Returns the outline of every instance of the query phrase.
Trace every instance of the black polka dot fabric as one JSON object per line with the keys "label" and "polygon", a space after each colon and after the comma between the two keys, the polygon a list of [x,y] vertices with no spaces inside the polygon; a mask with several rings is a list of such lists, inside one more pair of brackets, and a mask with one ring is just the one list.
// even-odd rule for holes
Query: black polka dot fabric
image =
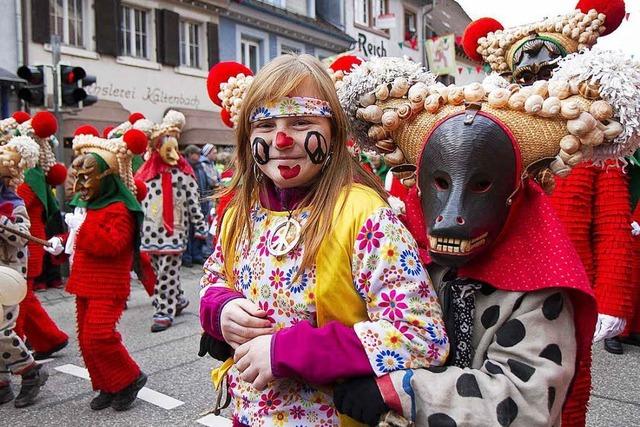
{"label": "black polka dot fabric", "polygon": [[446,414],[442,413],[438,413],[428,416],[428,427],[456,427],[457,425],[454,419]]}
{"label": "black polka dot fabric", "polygon": [[489,329],[496,324],[499,318],[500,312],[500,307],[497,305],[493,305],[484,311],[481,317],[481,321],[482,325],[485,329]]}
{"label": "black polka dot fabric", "polygon": [[152,254],[151,260],[158,279],[154,291],[154,295],[152,303],[156,311],[153,318],[169,319],[172,321],[178,305],[185,302],[184,293],[181,287],[180,277],[181,255],[164,255]]}
{"label": "black polka dot fabric", "polygon": [[33,359],[21,338],[14,332],[15,324],[18,312],[18,305],[12,306],[1,306],[5,314],[0,321],[0,329],[4,331],[0,336],[0,383],[10,382],[12,374],[18,374],[33,363]]}
{"label": "black polka dot fabric", "polygon": [[500,425],[504,427],[511,425],[516,418],[518,414],[518,407],[512,398],[508,397],[502,401],[497,405],[496,410],[497,420]]}
{"label": "black polka dot fabric", "polygon": [[562,353],[560,347],[556,344],[550,344],[546,347],[545,347],[539,355],[541,357],[549,360],[555,363],[560,366],[562,365]]}
{"label": "black polka dot fabric", "polygon": [[460,376],[456,382],[456,389],[458,394],[462,397],[467,397],[482,398],[482,394],[480,390],[479,386],[474,374],[469,373],[465,373]]}
{"label": "black polka dot fabric", "polygon": [[528,382],[532,376],[535,372],[535,368],[523,362],[511,358],[507,360],[507,364],[514,375],[524,382]]}
{"label": "black polka dot fabric", "polygon": [[546,319],[550,320],[554,320],[558,317],[561,312],[563,308],[563,298],[562,293],[558,292],[551,295],[544,301],[542,309],[543,314]]}
{"label": "black polka dot fabric", "polygon": [[514,346],[520,342],[525,338],[526,332],[525,328],[522,322],[518,319],[512,319],[507,322],[497,330],[496,335],[496,342],[501,346],[506,347],[510,347]]}

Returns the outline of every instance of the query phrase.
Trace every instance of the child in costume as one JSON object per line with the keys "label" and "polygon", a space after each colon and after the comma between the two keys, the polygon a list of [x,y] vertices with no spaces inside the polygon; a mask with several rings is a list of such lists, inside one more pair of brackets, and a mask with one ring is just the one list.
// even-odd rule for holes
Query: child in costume
{"label": "child in costume", "polygon": [[186,248],[190,225],[195,226],[195,236],[203,241],[206,237],[207,227],[200,206],[197,186],[192,168],[178,150],[178,141],[185,119],[182,113],[170,109],[166,114],[161,124],[155,126],[151,134],[151,156],[136,173],[136,178],[147,183],[149,190],[141,205],[145,213],[140,251],[149,254],[158,279],[153,299],[153,305],[156,310],[151,328],[152,332],[164,331],[172,325],[173,321],[189,304],[182,289],[180,279],[180,269],[182,262],[182,255]]}
{"label": "child in costume", "polygon": [[41,387],[47,381],[48,373],[42,366],[37,364],[21,338],[14,330],[19,310],[18,305],[27,293],[26,277],[27,273],[27,239],[9,231],[14,230],[28,235],[30,223],[24,203],[15,192],[16,187],[22,182],[25,170],[34,166],[38,158],[38,146],[31,138],[24,136],[16,136],[0,147],[0,221],[0,401],[0,405],[12,400],[14,396],[11,386],[11,374],[22,376],[22,387],[14,403],[15,407],[20,408],[33,404]]}
{"label": "child in costume", "polygon": [[[67,291],[76,296],[78,339],[83,358],[90,375],[93,388],[100,393],[89,403],[92,410],[100,410],[110,406],[118,411],[126,410],[131,406],[147,379],[125,348],[116,327],[130,292],[130,272],[135,252],[138,246],[143,213],[136,196],[143,197],[145,190],[144,184],[134,182],[131,166],[132,155],[144,153],[147,140],[143,133],[134,129],[127,131],[121,138],[107,139],[100,138],[96,129],[89,131],[85,128],[73,138],[73,149],[76,156],[72,165],[75,176],[75,196],[70,205],[86,209],[86,214],[76,234],[73,255],[74,259],[67,285]],[[54,245],[50,251],[55,255],[59,255],[64,247],[58,236],[50,239]]]}
{"label": "child in costume", "polygon": [[[60,213],[58,205],[50,187],[63,183],[66,176],[66,168],[61,164],[57,163],[51,145],[57,126],[56,118],[49,112],[39,112],[31,118],[24,115],[15,130],[18,134],[29,136],[39,145],[39,158],[37,164],[24,173],[24,183],[17,188],[17,193],[24,201],[31,223],[29,232],[32,236],[42,239],[47,239],[45,227],[46,223]],[[26,337],[34,351],[34,358],[44,359],[68,345],[68,335],[58,327],[42,306],[34,292],[35,279],[41,275],[45,253],[42,245],[29,241],[27,281],[28,289],[26,297],[21,303],[20,315],[17,320],[16,331],[20,336]]]}
{"label": "child in costume", "polygon": [[[376,178],[363,170],[347,152],[347,126],[330,77],[317,59],[307,55],[281,55],[263,68],[254,79],[238,74],[249,72],[241,65],[221,64],[210,71],[209,92],[224,105],[235,94],[228,87],[236,83],[242,88],[238,97],[239,110],[231,110],[231,117],[237,124],[237,168],[228,191],[236,194],[222,220],[221,231],[212,256],[207,260],[202,281],[200,320],[205,332],[218,341],[225,341],[235,350],[234,358],[223,365],[233,402],[234,425],[354,425],[345,418],[341,420],[331,402],[331,384],[340,379],[369,374],[382,375],[393,370],[444,364],[449,348],[436,295],[421,264],[415,242],[384,200],[384,193]],[[220,92],[215,81],[223,82]]]}

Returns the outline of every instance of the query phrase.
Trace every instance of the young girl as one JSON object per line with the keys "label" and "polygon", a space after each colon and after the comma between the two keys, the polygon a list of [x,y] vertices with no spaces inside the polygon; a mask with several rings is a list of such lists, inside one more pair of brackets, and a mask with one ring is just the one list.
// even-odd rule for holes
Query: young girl
{"label": "young girl", "polygon": [[331,79],[319,61],[308,55],[282,55],[265,66],[250,83],[237,117],[237,168],[228,192],[236,194],[222,220],[220,236],[213,254],[205,264],[200,315],[203,328],[210,335],[229,344],[235,350],[234,363],[226,375],[234,405],[234,426],[288,425],[329,426],[342,424],[332,402],[330,383],[343,378],[371,374],[382,375],[393,370],[444,364],[449,349],[436,296],[419,260],[415,242],[385,202],[376,178],[364,172],[347,152],[347,124]]}

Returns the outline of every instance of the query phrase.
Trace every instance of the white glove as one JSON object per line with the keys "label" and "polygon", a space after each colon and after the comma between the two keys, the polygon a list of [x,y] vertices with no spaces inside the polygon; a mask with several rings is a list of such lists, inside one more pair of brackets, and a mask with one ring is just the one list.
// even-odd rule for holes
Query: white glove
{"label": "white glove", "polygon": [[83,222],[86,216],[86,210],[82,208],[76,208],[73,213],[65,213],[65,222],[70,229],[77,230]]}
{"label": "white glove", "polygon": [[401,215],[406,214],[406,210],[404,202],[400,199],[396,197],[392,196],[389,196],[387,200],[391,208],[396,215]]}
{"label": "white glove", "polygon": [[633,221],[631,224],[631,228],[632,228],[631,232],[633,236],[639,236],[640,234],[640,224],[637,223],[639,222]]}
{"label": "white glove", "polygon": [[63,252],[64,248],[62,244],[62,240],[58,237],[53,237],[48,240],[48,242],[51,243],[51,246],[44,246],[44,250],[51,254],[55,256],[59,255]]}
{"label": "white glove", "polygon": [[626,319],[616,317],[604,314],[598,314],[596,328],[594,333],[593,342],[595,343],[600,341],[604,339],[615,337],[621,334],[624,329],[626,325]]}

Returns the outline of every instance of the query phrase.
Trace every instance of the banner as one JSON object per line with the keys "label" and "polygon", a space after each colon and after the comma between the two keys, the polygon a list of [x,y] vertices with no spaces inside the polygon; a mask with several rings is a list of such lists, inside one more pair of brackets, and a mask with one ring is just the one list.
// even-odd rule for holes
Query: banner
{"label": "banner", "polygon": [[425,47],[430,70],[433,74],[438,75],[455,74],[457,68],[455,58],[455,34],[450,34],[445,36],[435,37],[425,41]]}

